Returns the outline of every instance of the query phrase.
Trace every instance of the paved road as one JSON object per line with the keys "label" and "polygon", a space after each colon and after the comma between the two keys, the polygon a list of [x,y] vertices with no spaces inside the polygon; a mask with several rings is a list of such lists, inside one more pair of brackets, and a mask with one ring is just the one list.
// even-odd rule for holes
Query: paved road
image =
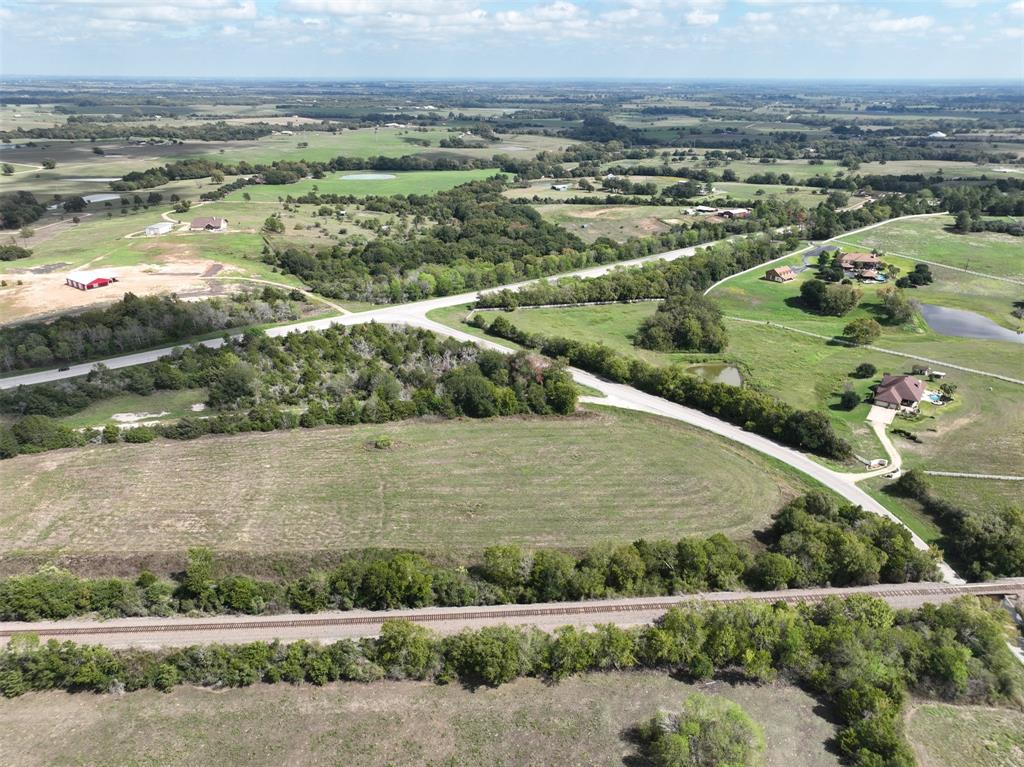
{"label": "paved road", "polygon": [[11,622],[0,624],[0,644],[19,633],[34,633],[44,639],[55,638],[114,647],[166,647],[218,642],[231,643],[278,639],[282,641],[312,640],[325,642],[377,635],[382,622],[400,618],[424,624],[440,633],[454,633],[464,629],[496,625],[532,625],[548,631],[563,625],[589,626],[610,623],[622,626],[648,625],[670,608],[687,603],[728,603],[749,600],[760,602],[817,602],[830,595],[845,596],[867,594],[881,598],[896,608],[912,608],[927,603],[942,603],[966,594],[1020,599],[1024,592],[1024,577],[976,584],[954,585],[937,583],[887,584],[868,587],[808,589],[767,592],[712,592],[678,596],[481,607],[433,608],[387,611],[362,610],[270,616],[221,616],[206,618],[129,618],[104,621],[72,620],[27,623]]}
{"label": "paved road", "polygon": [[[409,315],[424,316],[428,311],[475,302],[480,292],[474,291],[406,304],[395,305],[349,315],[277,326],[266,330],[269,336],[282,336],[292,332],[304,332],[312,330],[322,330],[337,324],[349,325],[372,321],[391,322],[395,317]],[[53,369],[4,377],[0,377],[0,389],[8,389],[23,385],[46,383],[86,375],[97,363],[113,369],[154,362],[183,344],[178,344],[140,352],[73,365],[67,370]],[[569,276],[588,277],[600,276],[617,268],[633,266],[657,260],[669,261],[694,255],[698,247],[707,247],[717,243],[706,243],[698,246],[674,250],[635,259],[591,267],[542,279],[556,279]],[[482,291],[486,293],[506,289],[517,290],[542,280],[527,280]],[[223,344],[222,338],[197,342],[215,349]]]}
{"label": "paved road", "polygon": [[[627,386],[606,381],[574,367],[570,371],[576,381],[606,395],[595,403],[651,413],[683,422],[714,433],[788,464],[832,490],[850,502],[902,524],[900,520],[854,483],[875,474],[845,474],[831,470],[800,452],[739,428],[702,412],[649,395]],[[289,333],[325,329],[334,325],[351,325],[374,321],[390,324],[415,326],[507,353],[511,351],[508,347],[428,319],[425,314],[436,309],[469,303],[477,299],[477,291],[412,303],[389,306],[369,311],[279,326],[266,330],[269,336],[283,336]],[[632,266],[655,260],[670,260],[691,256],[704,244],[631,260],[587,268],[570,273],[574,276],[595,277],[617,268]],[[51,370],[0,379],[0,388],[39,383],[86,374],[96,362],[72,366],[68,371]],[[171,351],[173,346],[104,360],[111,369],[152,362]],[[944,581],[951,583],[964,583],[944,562],[940,567]],[[494,289],[517,290],[538,280],[528,280]],[[929,546],[911,530],[914,546],[925,551]],[[215,348],[224,343],[219,337],[200,343]]]}

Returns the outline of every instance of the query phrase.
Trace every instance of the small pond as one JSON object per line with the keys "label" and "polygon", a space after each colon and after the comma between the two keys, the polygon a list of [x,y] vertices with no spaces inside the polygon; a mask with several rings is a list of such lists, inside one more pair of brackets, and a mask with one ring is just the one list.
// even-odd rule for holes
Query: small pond
{"label": "small pond", "polygon": [[737,367],[723,363],[706,363],[687,367],[687,372],[698,376],[710,382],[723,383],[735,386],[742,386],[743,380],[740,370]]}
{"label": "small pond", "polygon": [[396,178],[396,176],[391,174],[377,173],[364,173],[360,174],[353,174],[345,175],[341,177],[342,180],[365,181],[370,181],[391,180]]}
{"label": "small pond", "polygon": [[920,309],[923,317],[930,328],[939,334],[958,337],[1007,341],[1024,344],[1024,335],[1001,326],[984,316],[974,312],[926,304],[921,304]]}

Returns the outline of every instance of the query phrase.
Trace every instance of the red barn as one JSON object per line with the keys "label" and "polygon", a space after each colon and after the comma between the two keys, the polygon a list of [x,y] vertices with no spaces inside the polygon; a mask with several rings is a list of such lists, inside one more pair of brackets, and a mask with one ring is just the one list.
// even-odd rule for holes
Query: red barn
{"label": "red barn", "polygon": [[118,281],[118,277],[115,273],[108,271],[93,271],[89,272],[74,272],[67,275],[65,281],[66,285],[70,286],[83,291],[103,287]]}

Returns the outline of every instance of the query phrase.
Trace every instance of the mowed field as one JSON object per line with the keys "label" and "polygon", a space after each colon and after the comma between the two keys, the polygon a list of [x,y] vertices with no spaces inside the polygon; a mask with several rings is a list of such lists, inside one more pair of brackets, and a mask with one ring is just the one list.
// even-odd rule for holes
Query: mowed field
{"label": "mowed field", "polygon": [[363,197],[372,195],[389,196],[400,194],[430,194],[447,190],[468,182],[492,177],[498,172],[493,169],[477,169],[453,171],[412,171],[408,172],[348,171],[333,173],[322,179],[309,179],[286,185],[255,185],[234,192],[226,197],[227,201],[243,201],[245,192],[249,194],[253,201],[276,201],[280,198],[301,196],[316,191],[323,194],[349,195]]}
{"label": "mowed field", "polygon": [[935,703],[917,705],[909,715],[907,729],[920,767],[1018,767],[1024,763],[1024,712],[1007,709],[997,709],[978,706],[957,706]]}
{"label": "mowed field", "polygon": [[[765,526],[776,510],[805,487],[791,472],[767,464],[758,455],[690,427],[644,415],[603,410],[570,417],[410,422],[203,438],[192,442],[159,441],[146,445],[98,445],[0,461],[0,483],[8,500],[0,511],[0,540],[4,552],[129,553],[177,550],[204,544],[224,551],[253,552],[308,551],[382,546],[472,552],[502,541],[532,546],[584,546],[592,543],[722,532],[740,539]],[[390,450],[375,449],[372,442],[383,435],[395,442]],[[72,477],[95,477],[97,482],[68,481]]]}
{"label": "mowed field", "polygon": [[0,699],[0,763],[22,767],[87,764],[93,767],[224,765],[406,767],[425,765],[486,765],[490,767],[545,767],[556,764],[609,767],[641,763],[627,732],[662,708],[676,708],[694,691],[721,695],[739,703],[766,732],[765,767],[838,767],[839,758],[828,749],[836,728],[820,717],[816,699],[793,687],[713,684],[690,685],[656,672],[614,673],[570,678],[553,685],[524,678],[498,688],[472,691],[460,686],[413,682],[337,683],[320,688],[282,684],[216,691],[182,687],[167,694],[151,691],[106,696],[34,693],[15,699]]}
{"label": "mowed field", "polygon": [[841,242],[854,244],[868,250],[875,248],[890,253],[1018,280],[1024,283],[1024,240],[1009,235],[986,232],[959,234],[949,230],[955,219],[950,216],[898,221],[858,234],[840,238]]}

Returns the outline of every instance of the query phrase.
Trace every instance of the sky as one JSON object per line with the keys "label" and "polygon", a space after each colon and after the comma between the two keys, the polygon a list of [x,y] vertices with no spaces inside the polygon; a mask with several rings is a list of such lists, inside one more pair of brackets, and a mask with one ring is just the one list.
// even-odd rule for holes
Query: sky
{"label": "sky", "polygon": [[1024,85],[1024,0],[174,0],[0,0],[0,77],[19,75],[105,76],[164,76],[226,78],[390,79],[409,78],[476,79],[500,78],[580,79],[584,78],[669,79],[1015,79]]}

